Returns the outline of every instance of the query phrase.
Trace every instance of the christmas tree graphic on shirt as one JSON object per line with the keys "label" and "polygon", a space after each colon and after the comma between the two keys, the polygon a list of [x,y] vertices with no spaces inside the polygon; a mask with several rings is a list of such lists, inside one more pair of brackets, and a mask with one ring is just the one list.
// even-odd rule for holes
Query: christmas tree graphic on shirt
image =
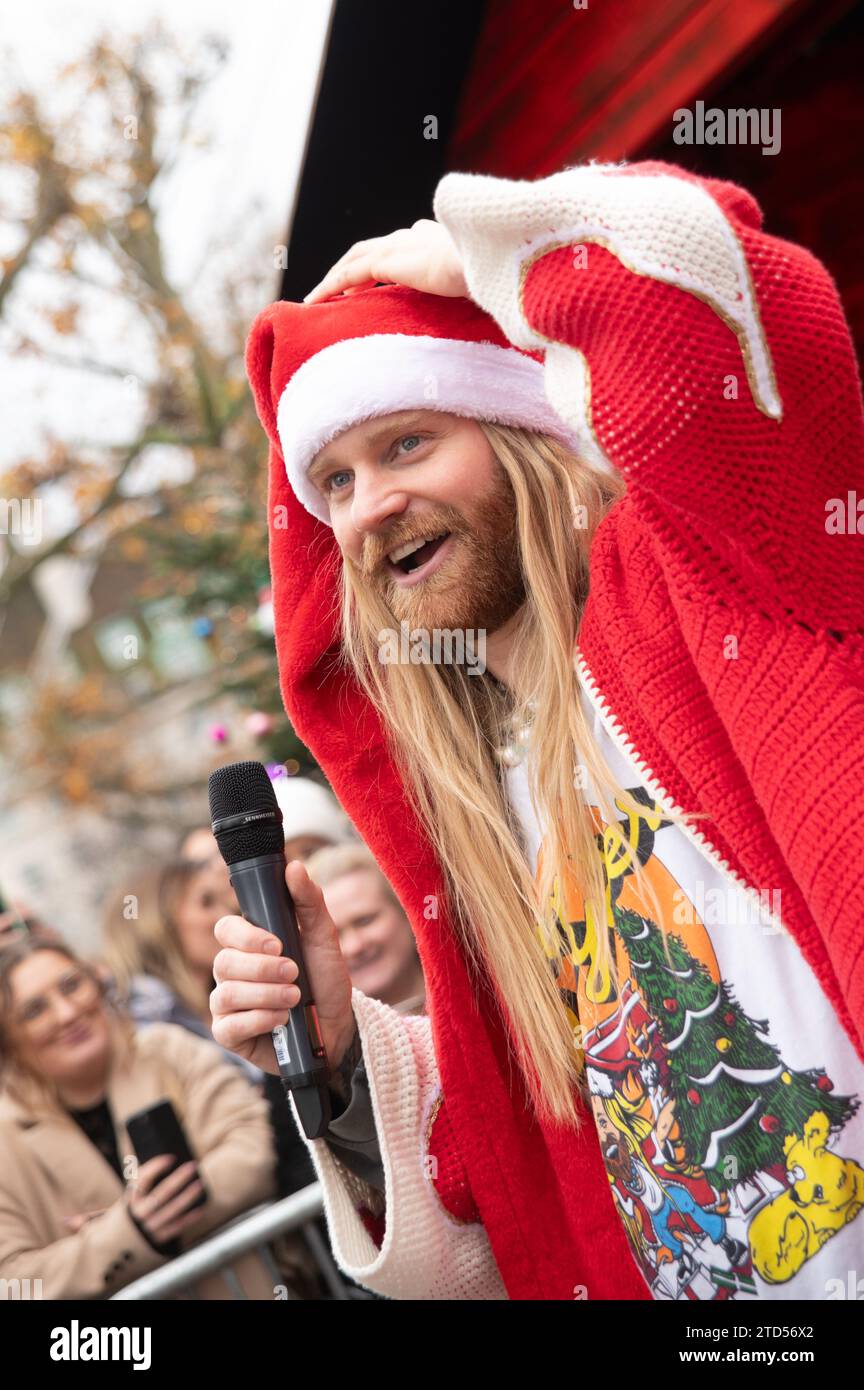
{"label": "christmas tree graphic on shirt", "polygon": [[[592,1107],[612,1196],[636,1260],[655,1297],[699,1299],[752,1298],[793,1281],[827,1243],[854,1220],[864,1204],[864,1166],[835,1152],[835,1141],[861,1104],[855,1095],[839,1095],[824,1067],[792,1068],[771,1041],[769,1020],[752,1018],[737,1001],[733,983],[723,977],[710,931],[692,906],[699,894],[672,874],[658,852],[660,840],[683,836],[642,787],[628,790],[645,812],[623,811],[623,819],[608,825],[592,806],[607,890],[605,927],[616,962],[620,989],[596,967],[598,925],[574,882],[556,880],[549,906],[556,941],[544,946],[583,1051]],[[633,871],[634,860],[641,864],[651,891],[642,894]]]}

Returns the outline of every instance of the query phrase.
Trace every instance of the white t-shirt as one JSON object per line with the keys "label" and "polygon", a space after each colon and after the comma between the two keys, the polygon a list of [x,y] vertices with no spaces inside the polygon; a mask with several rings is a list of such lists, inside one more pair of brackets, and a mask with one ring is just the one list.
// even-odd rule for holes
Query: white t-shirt
{"label": "white t-shirt", "polygon": [[[782,929],[779,896],[749,894],[681,828],[669,822],[583,690],[588,723],[620,785],[644,798],[645,816],[619,811],[618,828],[604,826],[603,849],[620,995],[609,980],[592,989],[588,973],[596,925],[586,921],[579,887],[557,885],[550,913],[558,916],[562,955],[552,961],[573,1021],[580,1029],[594,1114],[613,1197],[636,1261],[656,1299],[821,1299],[864,1297],[864,1066],[793,938]],[[507,773],[508,793],[519,817],[534,873],[542,839],[529,792],[530,755]],[[656,894],[672,955],[670,970],[653,906],[635,884],[631,865],[638,854]],[[594,805],[589,782],[583,795]]]}

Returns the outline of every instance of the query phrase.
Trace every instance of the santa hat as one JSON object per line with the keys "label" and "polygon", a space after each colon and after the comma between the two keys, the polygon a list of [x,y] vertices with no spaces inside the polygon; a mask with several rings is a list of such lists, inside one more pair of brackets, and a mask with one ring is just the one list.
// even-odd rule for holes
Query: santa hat
{"label": "santa hat", "polygon": [[308,467],[321,448],[342,432],[367,419],[406,409],[438,410],[478,420],[520,426],[550,434],[576,449],[576,440],[546,400],[541,356],[512,346],[492,318],[467,298],[439,296],[392,284],[308,304],[280,300],[266,308],[253,323],[246,349],[246,366],[260,420],[284,460],[288,479],[298,501],[329,527],[328,502],[306,477]]}

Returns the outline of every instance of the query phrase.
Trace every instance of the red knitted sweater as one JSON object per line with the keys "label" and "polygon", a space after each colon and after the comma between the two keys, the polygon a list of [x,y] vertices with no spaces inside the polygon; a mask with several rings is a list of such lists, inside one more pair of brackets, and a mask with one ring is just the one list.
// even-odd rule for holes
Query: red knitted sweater
{"label": "red knitted sweater", "polygon": [[[448,174],[436,195],[436,212],[461,246],[472,296],[520,346],[547,343],[547,390],[555,407],[583,390],[583,419],[599,452],[627,477],[628,489],[598,529],[591,558],[591,590],[578,641],[584,663],[641,764],[674,805],[707,813],[703,835],[731,870],[755,890],[780,894],[782,922],[799,944],[858,1052],[864,1058],[864,891],[858,829],[864,818],[864,437],[860,383],[846,323],[831,276],[807,251],[764,233],[757,203],[736,185],[697,179],[672,166],[646,163],[594,169],[590,210],[582,207],[581,169],[558,175],[553,199],[537,186]],[[332,533],[296,501],[271,436],[270,539],[278,660],[286,710],[403,902],[418,939],[445,1102],[437,1112],[432,1147],[440,1159],[436,1186],[451,1211],[483,1221],[510,1298],[570,1299],[581,1285],[592,1299],[650,1298],[617,1219],[590,1114],[579,1134],[532,1120],[500,1026],[482,1000],[477,1010],[467,967],[446,921],[423,918],[426,897],[444,890],[440,869],[407,804],[375,713],[337,664],[337,549]],[[603,205],[604,186],[637,179],[638,242],[644,254],[656,223],[656,257],[641,262],[622,252],[630,213],[617,195]],[[260,407],[269,392],[272,365],[252,346],[248,365]],[[673,187],[679,179],[699,190],[692,227]],[[574,272],[574,244],[589,248]],[[519,226],[522,206],[538,214]],[[680,264],[667,248],[684,247]]]}

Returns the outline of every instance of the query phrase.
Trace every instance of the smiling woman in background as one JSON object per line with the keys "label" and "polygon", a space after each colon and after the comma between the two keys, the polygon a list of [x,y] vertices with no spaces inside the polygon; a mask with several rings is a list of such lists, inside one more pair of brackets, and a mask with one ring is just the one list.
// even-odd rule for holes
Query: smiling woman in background
{"label": "smiling woman in background", "polygon": [[[141,1033],[110,1004],[100,976],[63,944],[25,940],[0,950],[0,1279],[41,1281],[44,1299],[103,1298],[165,1262],[231,1218],[275,1194],[274,1154],[266,1103],[236,1069],[222,1060],[214,1046],[171,1024],[154,1025]],[[171,1161],[162,1154],[137,1167],[125,1125],[128,1115],[169,1096],[198,1161],[164,1177]],[[248,1254],[232,1264],[247,1298],[273,1298],[273,1273],[256,1254]],[[229,1299],[229,1285],[215,1273],[197,1282],[198,1298]],[[208,1198],[202,1208],[189,1210],[203,1186]]]}
{"label": "smiling woman in background", "polygon": [[[213,933],[215,922],[225,913],[238,910],[224,861],[217,855],[206,860],[174,859],[161,869],[147,870],[124,882],[109,901],[103,917],[103,953],[118,1001],[140,1027],[168,1021],[212,1042],[208,996],[213,988],[212,965],[218,946]],[[223,1057],[233,1065],[238,1064],[251,1081],[261,1081],[261,1071],[223,1049]]]}
{"label": "smiling woman in background", "polygon": [[327,908],[338,929],[339,945],[354,986],[367,995],[390,1005],[422,1005],[425,997],[424,975],[410,923],[398,898],[367,846],[358,843],[319,849],[308,859],[306,867],[312,881],[322,888]]}

